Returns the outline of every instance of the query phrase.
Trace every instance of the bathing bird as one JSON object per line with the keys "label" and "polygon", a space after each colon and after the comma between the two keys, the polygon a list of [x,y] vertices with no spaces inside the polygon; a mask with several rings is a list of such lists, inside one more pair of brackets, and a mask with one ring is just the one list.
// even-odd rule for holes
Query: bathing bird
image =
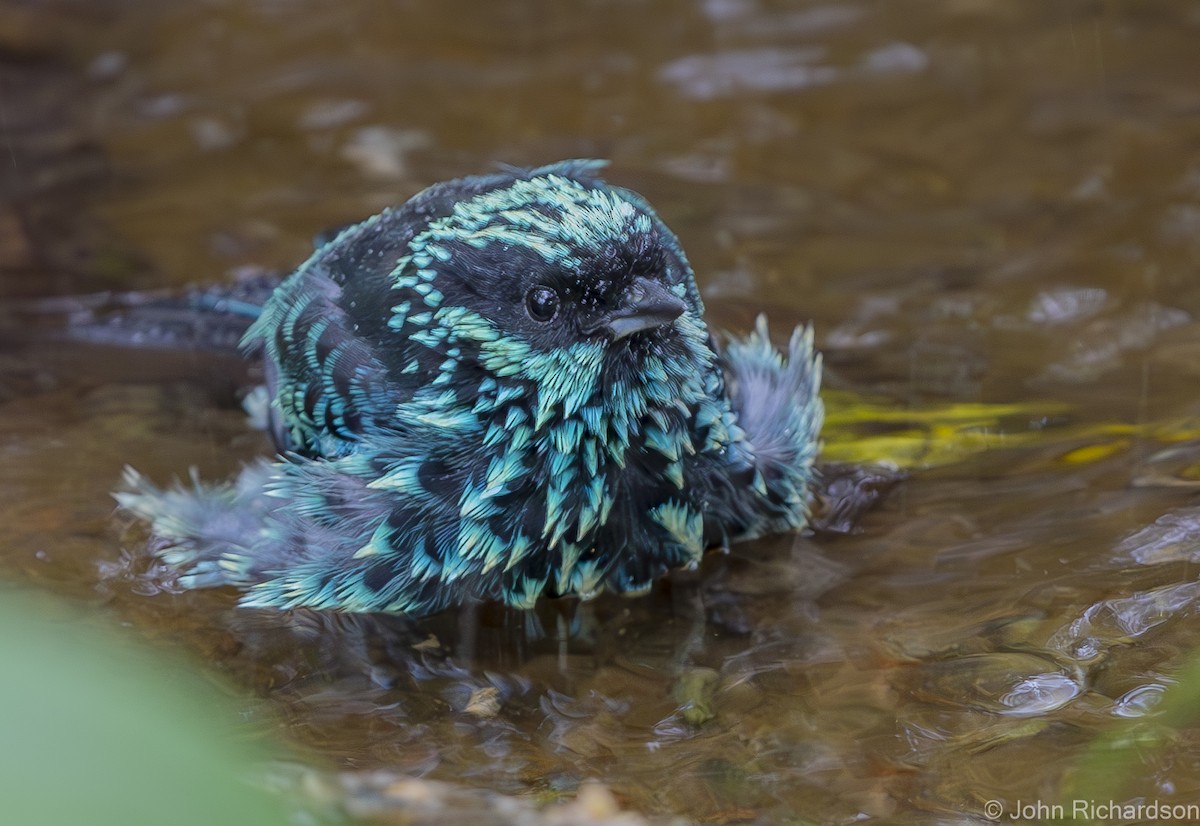
{"label": "bathing bird", "polygon": [[513,169],[436,184],[404,203],[335,233],[267,296],[240,342],[245,356],[263,363],[267,425],[279,453],[247,466],[231,481],[159,488],[131,469],[116,499],[124,510],[149,524],[154,552],[179,570],[183,587],[236,586],[244,606],[424,615],[476,599],[528,609],[541,597],[642,593],[669,570],[696,565],[706,550],[806,525],[823,413],[819,392],[821,366],[810,328],[798,327],[781,350],[771,341],[764,318],[745,337],[717,338],[709,329],[692,269],[677,239],[642,196],[604,182],[601,161],[571,160],[532,169]]}

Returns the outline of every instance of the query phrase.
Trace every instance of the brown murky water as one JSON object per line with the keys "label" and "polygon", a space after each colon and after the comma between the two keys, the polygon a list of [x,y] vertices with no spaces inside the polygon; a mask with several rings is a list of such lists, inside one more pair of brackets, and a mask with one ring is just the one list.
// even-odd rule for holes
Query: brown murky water
{"label": "brown murky water", "polygon": [[[0,573],[116,612],[135,633],[190,652],[243,691],[247,718],[316,766],[426,777],[539,798],[571,793],[585,777],[603,780],[631,810],[712,822],[848,822],[862,817],[959,823],[1009,817],[1020,803],[1065,801],[1099,787],[1105,801],[1200,801],[1200,725],[1155,707],[1200,646],[1197,384],[1200,362],[1200,8],[1190,2],[772,2],[768,0],[543,3],[211,0],[116,5],[106,12],[60,4],[20,18],[76,76],[82,128],[107,157],[108,173],[78,201],[119,254],[72,276],[5,276],[0,295],[179,286],[297,264],[317,231],[368,215],[431,182],[492,167],[584,156],[612,158],[611,180],[643,192],[684,240],[717,326],[744,330],[756,309],[767,309],[777,328],[813,318],[834,388],[904,415],[968,404],[1023,406],[958,434],[924,420],[911,429],[877,418],[830,434],[830,454],[908,461],[915,473],[849,537],[784,537],[745,545],[640,600],[603,599],[582,607],[543,605],[534,618],[483,610],[423,622],[240,611],[230,593],[170,593],[123,554],[108,495],[126,462],[162,481],[192,465],[218,479],[266,448],[216,382],[179,378],[206,364],[198,354],[173,378],[132,352],[105,366],[35,351],[15,358],[0,387]],[[1099,783],[1088,761],[1114,741],[1117,764]],[[948,438],[972,446],[953,456],[937,448]],[[847,434],[877,438],[853,452]]]}

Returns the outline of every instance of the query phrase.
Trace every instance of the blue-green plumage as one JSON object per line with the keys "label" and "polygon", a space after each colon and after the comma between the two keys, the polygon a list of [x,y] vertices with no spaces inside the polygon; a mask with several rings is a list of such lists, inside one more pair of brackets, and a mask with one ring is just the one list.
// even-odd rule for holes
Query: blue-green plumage
{"label": "blue-green plumage", "polygon": [[243,348],[264,361],[278,459],[249,466],[233,484],[158,491],[132,472],[120,504],[150,522],[164,549],[158,552],[185,572],[182,583],[196,587],[230,584],[245,588],[244,605],[427,613],[470,599],[496,600],[527,609],[539,596],[643,591],[669,569],[695,563],[707,548],[804,525],[822,410],[817,393],[820,369],[808,331],[798,328],[784,354],[771,345],[764,320],[749,337],[718,350],[707,327],[692,271],[675,237],[641,197],[600,181],[598,162],[570,161],[542,168],[461,179],[432,187],[403,205],[339,232],[276,289],[243,339]]}

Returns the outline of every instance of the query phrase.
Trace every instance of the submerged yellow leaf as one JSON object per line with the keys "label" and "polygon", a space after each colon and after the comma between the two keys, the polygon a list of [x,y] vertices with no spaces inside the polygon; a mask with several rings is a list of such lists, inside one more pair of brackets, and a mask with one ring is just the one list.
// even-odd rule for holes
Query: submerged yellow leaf
{"label": "submerged yellow leaf", "polygon": [[1118,439],[1112,441],[1086,445],[1066,452],[1059,458],[1063,462],[1069,464],[1086,464],[1107,458],[1125,450],[1133,443],[1131,439]]}
{"label": "submerged yellow leaf", "polygon": [[[1115,422],[1072,424],[1065,421],[1072,408],[1067,404],[1052,402],[1008,403],[954,403],[905,408],[894,402],[841,391],[823,392],[826,409],[822,456],[826,461],[859,464],[888,464],[905,469],[931,468],[955,463],[988,450],[1043,444],[1064,446],[1059,460],[1070,465],[1084,465],[1108,458],[1131,448],[1141,438],[1169,444],[1200,440],[1200,418],[1186,418],[1138,423]],[[1044,425],[1050,419],[1064,420],[1061,424]]]}
{"label": "submerged yellow leaf", "polygon": [[1065,405],[1050,403],[1011,404],[957,403],[919,408],[900,408],[895,403],[838,391],[828,391],[822,395],[826,405],[823,456],[828,461],[856,463],[885,463],[908,469],[950,464],[986,450],[1027,444],[1041,437],[1041,431],[1031,428],[1029,422],[1062,413],[1068,409]]}

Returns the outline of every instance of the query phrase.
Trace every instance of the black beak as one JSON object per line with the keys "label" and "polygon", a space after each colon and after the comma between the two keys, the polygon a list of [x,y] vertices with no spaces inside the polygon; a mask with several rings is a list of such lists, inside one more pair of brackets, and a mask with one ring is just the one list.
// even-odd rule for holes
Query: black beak
{"label": "black beak", "polygon": [[619,306],[600,318],[588,332],[606,331],[612,341],[618,341],[634,333],[670,324],[686,310],[686,304],[659,282],[639,277],[634,280],[621,297]]}

